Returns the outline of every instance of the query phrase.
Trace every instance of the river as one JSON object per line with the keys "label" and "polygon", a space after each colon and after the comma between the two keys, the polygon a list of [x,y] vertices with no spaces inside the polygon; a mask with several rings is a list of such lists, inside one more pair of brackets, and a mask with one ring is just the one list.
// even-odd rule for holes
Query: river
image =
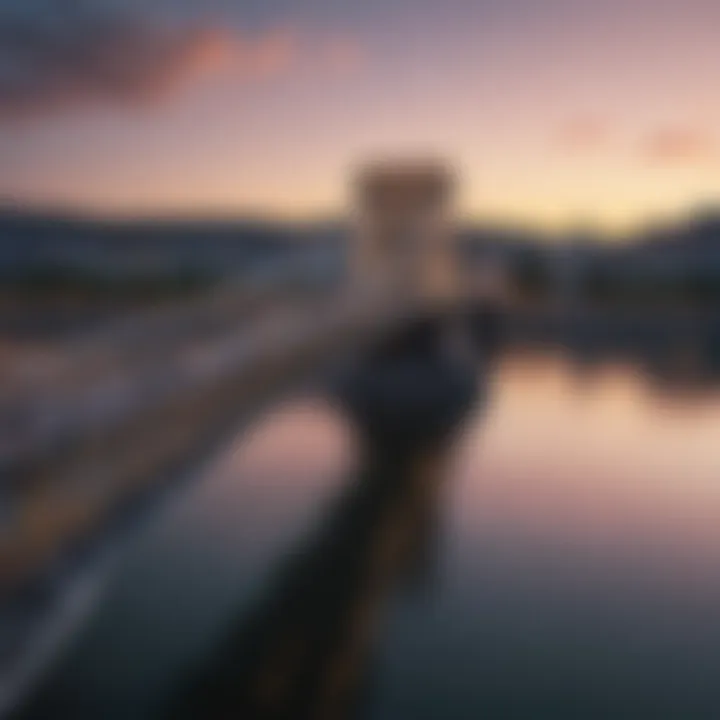
{"label": "river", "polygon": [[[452,470],[440,496],[432,546],[414,582],[395,598],[367,669],[367,716],[375,720],[406,718],[577,718],[678,718],[720,718],[720,441],[720,390],[712,381],[667,382],[630,359],[608,357],[594,364],[579,364],[560,351],[507,352],[494,371],[485,405],[468,421],[453,453]],[[279,562],[297,549],[345,484],[354,449],[351,435],[338,414],[320,398],[303,395],[274,406],[242,433],[140,526],[117,559],[90,618],[71,641],[39,693],[28,717],[70,720],[150,720],[177,689],[188,667],[222,637],[232,618],[261,596]]]}

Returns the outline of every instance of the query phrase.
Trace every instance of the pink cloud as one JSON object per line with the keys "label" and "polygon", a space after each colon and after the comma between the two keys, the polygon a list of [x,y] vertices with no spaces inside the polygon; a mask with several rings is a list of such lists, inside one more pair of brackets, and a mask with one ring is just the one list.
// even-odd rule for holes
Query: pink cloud
{"label": "pink cloud", "polygon": [[174,94],[209,76],[230,72],[245,80],[266,79],[291,69],[297,53],[297,45],[290,33],[274,32],[263,36],[243,38],[222,29],[196,28],[185,30],[168,30],[135,25],[102,28],[96,35],[77,38],[70,53],[66,47],[54,47],[51,41],[35,48],[31,71],[22,73],[18,67],[18,78],[0,80],[0,119],[41,115],[95,104],[137,104],[150,103]]}
{"label": "pink cloud", "polygon": [[162,25],[143,17],[94,8],[82,10],[77,6],[72,22],[55,24],[46,22],[44,17],[26,16],[19,28],[18,18],[4,19],[0,12],[0,83],[0,121],[44,116],[94,105],[142,105],[165,99],[212,76],[225,75],[241,83],[264,81],[308,67],[348,70],[357,66],[362,56],[360,49],[351,39],[331,36],[310,42],[292,29],[277,29],[253,36],[220,27],[174,27]]}
{"label": "pink cloud", "polygon": [[231,46],[231,51],[226,59],[226,68],[235,71],[238,76],[248,79],[260,80],[283,74],[290,71],[301,61],[302,49],[299,36],[291,30],[284,29],[274,31],[256,38],[236,36],[233,40]]}
{"label": "pink cloud", "polygon": [[672,127],[662,129],[655,132],[647,139],[642,150],[643,157],[651,163],[659,165],[688,165],[703,164],[717,159],[718,147],[715,137],[709,132],[699,128],[687,127]]}

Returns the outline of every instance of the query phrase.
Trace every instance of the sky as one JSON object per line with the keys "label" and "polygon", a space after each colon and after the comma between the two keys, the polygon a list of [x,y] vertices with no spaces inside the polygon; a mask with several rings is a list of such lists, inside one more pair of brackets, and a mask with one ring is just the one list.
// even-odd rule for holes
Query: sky
{"label": "sky", "polygon": [[462,179],[460,209],[468,218],[509,220],[549,227],[591,225],[616,228],[670,216],[720,200],[720,49],[720,2],[709,0],[359,0],[1,0],[0,5],[0,201],[32,205],[64,206],[100,215],[269,215],[292,218],[332,215],[346,207],[348,174],[356,162],[375,156],[440,155],[456,165]]}

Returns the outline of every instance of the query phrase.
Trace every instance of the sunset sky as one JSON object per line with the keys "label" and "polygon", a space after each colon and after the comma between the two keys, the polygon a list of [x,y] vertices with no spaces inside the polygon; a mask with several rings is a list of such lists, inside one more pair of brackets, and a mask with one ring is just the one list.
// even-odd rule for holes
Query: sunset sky
{"label": "sunset sky", "polygon": [[589,222],[616,228],[720,199],[720,1],[711,0],[247,0],[4,0],[0,5],[0,200],[29,204],[64,205],[100,214],[269,214],[286,217],[323,215],[343,208],[348,167],[366,155],[434,153],[456,161],[464,178],[462,208],[470,218],[497,218],[555,226]]}

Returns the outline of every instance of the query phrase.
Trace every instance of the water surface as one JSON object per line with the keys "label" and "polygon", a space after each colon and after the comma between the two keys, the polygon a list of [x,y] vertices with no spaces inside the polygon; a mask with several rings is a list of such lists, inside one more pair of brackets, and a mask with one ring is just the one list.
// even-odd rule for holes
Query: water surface
{"label": "water surface", "polygon": [[[611,360],[580,367],[558,352],[506,355],[493,373],[487,405],[469,421],[455,450],[450,474],[440,498],[433,547],[414,582],[395,599],[367,669],[368,715],[374,718],[477,718],[720,718],[720,450],[720,392],[711,384],[662,383],[630,361]],[[136,535],[107,588],[104,598],[48,683],[35,717],[152,719],[191,662],[214,645],[233,618],[262,593],[279,562],[298,548],[346,483],[353,456],[352,438],[338,414],[317,398],[301,398],[275,407],[210,463]]]}

